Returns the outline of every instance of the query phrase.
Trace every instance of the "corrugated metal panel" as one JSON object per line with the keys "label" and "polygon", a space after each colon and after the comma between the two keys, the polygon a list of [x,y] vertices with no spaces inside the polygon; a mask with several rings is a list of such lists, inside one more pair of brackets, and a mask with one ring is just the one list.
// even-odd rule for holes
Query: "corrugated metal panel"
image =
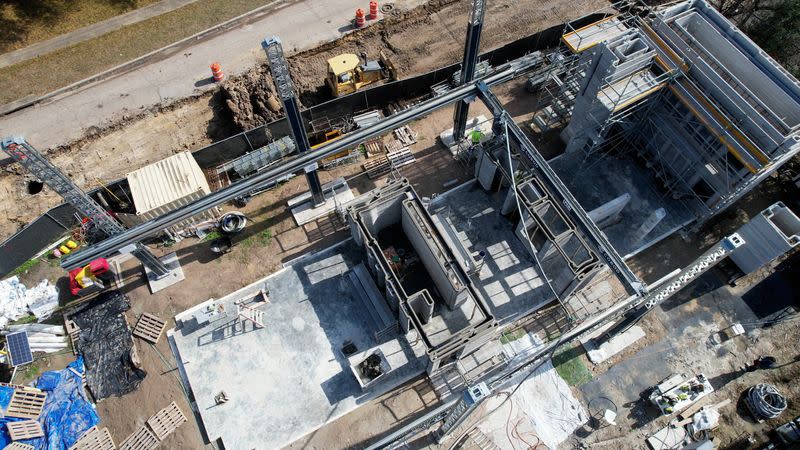
{"label": "corrugated metal panel", "polygon": [[[126,226],[131,227],[140,224],[195,201],[206,195],[201,189],[192,194],[188,195],[163,206],[144,213],[134,215],[130,214],[118,213],[117,216]],[[191,217],[172,226],[168,230],[175,233],[193,225],[208,220],[216,220],[219,216],[219,208],[217,207]]]}
{"label": "corrugated metal panel", "polygon": [[189,151],[175,155],[130,173],[127,176],[135,208],[138,215],[148,215],[152,213],[161,214],[176,208],[186,196],[195,199],[210,193],[210,187],[201,169]]}

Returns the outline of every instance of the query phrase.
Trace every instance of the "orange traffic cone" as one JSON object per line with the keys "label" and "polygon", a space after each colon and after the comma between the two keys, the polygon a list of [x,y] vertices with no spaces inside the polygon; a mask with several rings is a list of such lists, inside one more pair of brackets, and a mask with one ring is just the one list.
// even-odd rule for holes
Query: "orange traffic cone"
{"label": "orange traffic cone", "polygon": [[356,10],[355,17],[355,25],[358,29],[359,28],[363,27],[365,24],[365,14],[363,10],[364,9],[360,9],[360,8]]}
{"label": "orange traffic cone", "polygon": [[378,17],[378,2],[376,1],[370,1],[369,6],[370,16],[370,20],[376,20]]}
{"label": "orange traffic cone", "polygon": [[211,68],[213,80],[216,82],[220,82],[224,80],[225,76],[223,72],[220,64],[215,62],[215,63],[211,64],[210,68]]}

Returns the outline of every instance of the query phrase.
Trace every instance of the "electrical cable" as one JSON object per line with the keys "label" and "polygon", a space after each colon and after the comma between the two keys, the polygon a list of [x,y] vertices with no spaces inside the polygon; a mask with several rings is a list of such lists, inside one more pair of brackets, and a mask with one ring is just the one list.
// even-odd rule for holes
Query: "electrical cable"
{"label": "electrical cable", "polygon": [[773,385],[759,383],[748,390],[746,397],[746,401],[754,413],[765,419],[771,419],[775,418],[783,412],[787,407],[787,400],[777,390]]}
{"label": "electrical cable", "polygon": [[552,356],[562,343],[565,334],[562,334],[546,358],[542,358],[538,363],[533,366],[530,370],[517,384],[510,392],[504,392],[506,391],[498,392],[492,395],[498,395],[503,394],[507,397],[497,406],[478,420],[468,429],[462,434],[462,436],[468,433],[478,426],[483,421],[501,408],[506,402],[511,401],[511,398],[514,394],[528,378],[535,373],[537,369],[547,361],[552,359]]}

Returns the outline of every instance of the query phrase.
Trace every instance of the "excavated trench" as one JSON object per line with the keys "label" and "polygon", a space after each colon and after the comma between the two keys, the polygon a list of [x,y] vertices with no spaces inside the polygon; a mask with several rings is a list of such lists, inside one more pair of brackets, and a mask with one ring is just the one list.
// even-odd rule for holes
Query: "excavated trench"
{"label": "excavated trench", "polygon": [[[332,99],[331,93],[324,83],[324,77],[327,71],[326,62],[330,57],[344,53],[365,54],[375,58],[383,50],[394,63],[400,78],[412,75],[414,57],[393,44],[389,37],[403,32],[432,25],[433,20],[432,16],[458,0],[432,0],[425,4],[405,12],[392,7],[389,17],[367,28],[350,33],[336,40],[310,50],[296,54],[288,58],[293,81],[302,107],[308,108]],[[248,130],[273,121],[282,116],[280,101],[276,96],[269,68],[265,62],[243,74],[231,78],[220,87],[221,99],[230,113],[230,118],[237,131]]]}

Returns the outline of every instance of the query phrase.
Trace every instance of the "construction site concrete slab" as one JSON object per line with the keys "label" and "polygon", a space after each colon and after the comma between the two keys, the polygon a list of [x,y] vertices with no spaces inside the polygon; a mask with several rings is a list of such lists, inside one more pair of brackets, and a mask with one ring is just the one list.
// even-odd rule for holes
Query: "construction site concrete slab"
{"label": "construction site concrete slab", "polygon": [[[492,120],[488,119],[483,115],[479,115],[479,116],[468,119],[466,129],[463,138],[465,139],[470,137],[472,131],[477,130],[484,134],[480,142],[488,141],[492,136]],[[451,154],[457,155],[459,151],[459,146],[458,144],[463,142],[463,139],[457,143],[453,135],[454,133],[452,126],[441,133],[439,137],[443,145],[450,150]],[[471,144],[471,140],[467,140],[467,145]]]}
{"label": "construction site concrete slab", "polygon": [[[511,379],[506,385],[495,392],[507,392],[509,396],[493,396],[487,400],[486,410],[491,411],[502,407],[497,413],[486,416],[486,420],[481,421],[477,426],[498,448],[526,448],[531,446],[527,442],[539,440],[549,448],[557,448],[563,442],[569,438],[571,434],[588,420],[588,415],[565,381],[560,377],[549,360],[534,369],[532,375],[527,371],[523,371]],[[515,433],[507,433],[508,423],[513,424]]]}
{"label": "construction site concrete slab", "polygon": [[[549,161],[552,167],[579,202],[585,211],[590,211],[627,192],[632,198],[619,215],[621,220],[602,229],[619,254],[626,256],[634,255],[671,234],[694,218],[692,211],[683,202],[668,195],[656,184],[655,178],[650,171],[634,162],[633,157],[587,156],[582,152],[572,152],[563,154]],[[651,214],[659,208],[664,208],[666,215],[657,225],[638,242],[633,241],[631,237]]]}
{"label": "construction site concrete slab", "polygon": [[593,339],[599,336],[610,328],[615,323],[610,323],[581,338],[580,341],[587,353],[589,360],[596,365],[601,363],[609,359],[645,336],[644,330],[638,326],[633,326],[624,332],[616,335],[599,346],[595,345]]}
{"label": "construction site concrete slab", "polygon": [[173,252],[159,259],[166,265],[169,270],[169,273],[163,277],[159,278],[154,275],[150,269],[145,266],[145,271],[151,293],[155,293],[181,281],[185,278],[183,270],[178,259],[177,254]]}
{"label": "construction site concrete slab", "polygon": [[[420,374],[425,370],[422,345],[411,347],[402,335],[376,345],[374,338],[375,328],[361,302],[354,295],[346,276],[361,260],[359,248],[349,239],[335,246],[294,261],[285,268],[227,296],[198,305],[176,316],[177,327],[170,334],[179,370],[196,401],[196,410],[210,440],[221,439],[225,448],[281,448]],[[346,342],[352,342],[360,353],[381,350],[392,370],[362,391],[342,350]],[[268,291],[270,302],[258,307],[263,313],[263,329],[236,320],[236,301],[255,302],[261,295],[261,290]],[[224,311],[200,325],[197,320],[199,313],[210,305],[217,311],[221,305]],[[223,391],[230,400],[220,404],[215,403],[215,396]]]}
{"label": "construction site concrete slab", "polygon": [[296,223],[300,226],[313,221],[328,214],[344,205],[355,198],[345,179],[340,178],[324,185],[322,187],[326,200],[323,204],[315,207],[311,201],[311,193],[309,192],[303,194],[288,201],[288,205],[294,218]]}
{"label": "construction site concrete slab", "polygon": [[499,193],[488,194],[473,180],[436,197],[431,204],[430,210],[444,221],[448,218],[455,228],[463,246],[471,252],[485,251],[484,262],[478,273],[473,277],[473,281],[485,299],[490,310],[497,320],[502,321],[515,317],[520,317],[545,305],[555,298],[535,267],[535,263],[530,260],[526,248],[516,236],[512,224],[499,213],[503,198]]}

